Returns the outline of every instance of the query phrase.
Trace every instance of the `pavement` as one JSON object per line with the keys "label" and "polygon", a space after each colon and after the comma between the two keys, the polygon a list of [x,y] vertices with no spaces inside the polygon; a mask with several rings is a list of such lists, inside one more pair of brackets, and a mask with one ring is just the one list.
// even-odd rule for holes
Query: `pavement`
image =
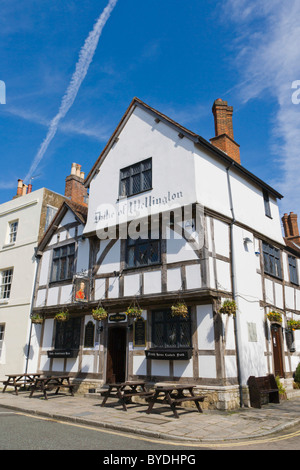
{"label": "pavement", "polygon": [[282,400],[279,404],[264,404],[261,409],[249,408],[244,407],[234,411],[205,410],[201,414],[194,408],[177,407],[179,419],[175,418],[170,408],[160,404],[155,404],[151,413],[146,415],[147,404],[133,403],[128,405],[128,411],[123,411],[122,406],[117,400],[109,398],[105,406],[100,406],[102,399],[99,393],[91,394],[87,396],[78,394],[73,397],[68,392],[60,394],[48,393],[48,400],[44,399],[42,395],[36,394],[29,398],[29,392],[20,391],[18,395],[8,390],[4,393],[0,392],[0,405],[18,412],[86,426],[98,427],[103,429],[135,434],[152,439],[164,439],[169,441],[202,442],[208,443],[255,439],[270,435],[296,425],[300,424],[300,396],[286,400]]}

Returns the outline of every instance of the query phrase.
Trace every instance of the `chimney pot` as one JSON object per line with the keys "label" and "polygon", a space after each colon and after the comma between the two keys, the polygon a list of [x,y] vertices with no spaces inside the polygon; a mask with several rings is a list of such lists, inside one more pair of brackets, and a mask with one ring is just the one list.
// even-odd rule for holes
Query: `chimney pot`
{"label": "chimney pot", "polygon": [[17,196],[21,196],[22,195],[23,181],[22,179],[18,179],[17,192]]}
{"label": "chimney pot", "polygon": [[76,163],[72,163],[71,171],[71,175],[75,175],[76,173]]}

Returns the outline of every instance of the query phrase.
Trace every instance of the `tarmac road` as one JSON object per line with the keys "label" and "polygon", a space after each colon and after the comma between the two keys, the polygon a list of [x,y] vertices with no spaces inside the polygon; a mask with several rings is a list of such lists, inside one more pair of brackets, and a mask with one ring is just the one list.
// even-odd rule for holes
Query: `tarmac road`
{"label": "tarmac road", "polygon": [[199,460],[201,450],[300,450],[300,425],[278,433],[257,439],[250,439],[245,442],[236,441],[230,442],[202,443],[184,443],[144,437],[116,431],[106,430],[86,425],[62,422],[56,419],[30,415],[20,411],[16,411],[0,406],[0,450],[86,450],[107,451],[98,456],[99,460],[107,458],[107,464],[123,463],[113,459],[132,458],[132,466],[159,463],[159,459],[165,459],[165,464],[170,464],[169,458],[181,459],[179,463],[187,463],[194,464]]}

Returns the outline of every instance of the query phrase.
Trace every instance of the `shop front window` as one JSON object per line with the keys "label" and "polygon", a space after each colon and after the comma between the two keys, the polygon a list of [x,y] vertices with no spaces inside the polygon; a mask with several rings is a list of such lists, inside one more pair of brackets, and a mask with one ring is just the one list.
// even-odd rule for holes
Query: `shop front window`
{"label": "shop front window", "polygon": [[56,322],[55,348],[56,349],[79,349],[80,343],[81,318],[71,318],[65,322]]}
{"label": "shop front window", "polygon": [[192,346],[191,335],[191,327],[190,312],[187,318],[179,317],[173,317],[170,310],[161,310],[152,312],[152,347],[157,348],[189,348]]}

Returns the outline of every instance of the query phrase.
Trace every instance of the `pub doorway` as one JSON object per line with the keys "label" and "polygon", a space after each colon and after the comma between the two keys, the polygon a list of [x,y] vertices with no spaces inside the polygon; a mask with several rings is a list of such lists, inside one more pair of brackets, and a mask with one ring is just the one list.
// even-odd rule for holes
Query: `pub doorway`
{"label": "pub doorway", "polygon": [[126,377],[126,349],[127,329],[123,327],[109,327],[108,330],[107,362],[106,383],[113,383],[124,382]]}
{"label": "pub doorway", "polygon": [[271,334],[273,351],[274,365],[274,372],[275,376],[284,377],[283,363],[282,346],[282,337],[281,326],[277,324],[272,324],[271,327]]}

